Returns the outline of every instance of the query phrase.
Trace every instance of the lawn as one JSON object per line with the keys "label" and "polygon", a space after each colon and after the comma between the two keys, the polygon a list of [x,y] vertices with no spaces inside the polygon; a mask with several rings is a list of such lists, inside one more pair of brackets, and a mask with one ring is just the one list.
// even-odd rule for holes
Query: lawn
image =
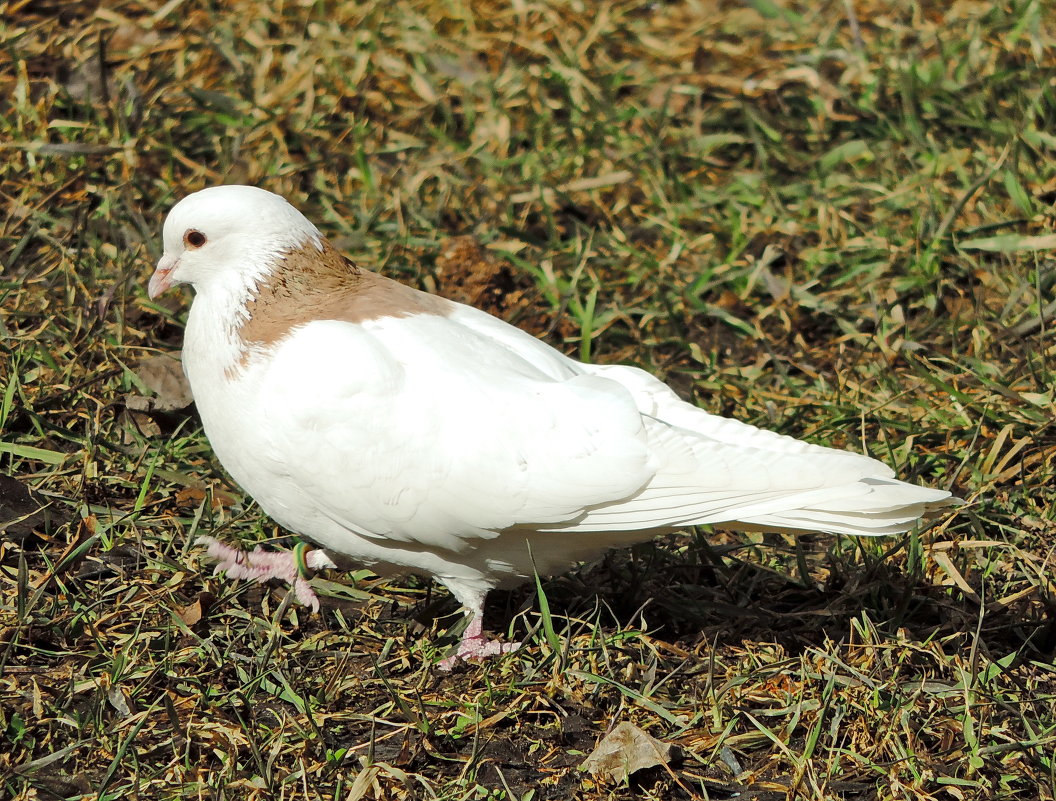
{"label": "lawn", "polygon": [[[1056,375],[1056,7],[1046,0],[927,2],[730,0],[271,2],[11,0],[0,8],[0,799],[753,799],[1056,799],[1056,435],[1052,389]],[[214,578],[196,536],[246,543],[284,538],[216,463],[196,417],[155,358],[179,350],[190,290],[147,299],[164,213],[184,194],[217,183],[255,183],[287,196],[354,260],[407,283],[484,307],[581,359],[644,366],[703,408],[818,443],[869,452],[907,480],[953,490],[966,504],[901,537],[876,540],[695,531],[659,540],[489,600],[487,627],[528,642],[511,656],[442,673],[434,665],[452,648],[458,605],[427,581],[329,573],[315,578],[322,614],[291,604],[285,590]],[[585,759],[618,723],[632,724],[678,753],[628,776],[580,770]]]}

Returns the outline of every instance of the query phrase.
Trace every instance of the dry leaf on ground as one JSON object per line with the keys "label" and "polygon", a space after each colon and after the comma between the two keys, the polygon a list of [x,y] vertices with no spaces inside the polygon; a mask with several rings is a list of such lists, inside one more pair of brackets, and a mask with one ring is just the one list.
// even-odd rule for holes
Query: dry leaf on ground
{"label": "dry leaf on ground", "polygon": [[681,756],[679,748],[655,739],[634,724],[624,721],[617,725],[609,734],[604,737],[592,753],[580,766],[580,770],[596,775],[601,775],[612,781],[623,781],[638,771],[678,761]]}

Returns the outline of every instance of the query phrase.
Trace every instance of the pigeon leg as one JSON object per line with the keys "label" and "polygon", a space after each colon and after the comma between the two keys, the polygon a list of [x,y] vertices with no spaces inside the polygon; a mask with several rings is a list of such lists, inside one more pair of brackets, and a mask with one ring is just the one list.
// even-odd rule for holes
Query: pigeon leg
{"label": "pigeon leg", "polygon": [[521,643],[513,643],[490,640],[483,634],[483,613],[481,608],[469,611],[470,621],[462,636],[458,649],[455,654],[438,663],[438,667],[444,671],[450,671],[460,660],[483,659],[515,651],[520,648]]}
{"label": "pigeon leg", "polygon": [[259,547],[249,552],[230,547],[211,537],[203,536],[197,539],[197,544],[207,545],[207,555],[217,561],[214,576],[224,571],[229,578],[252,580],[261,583],[274,578],[289,584],[299,602],[318,613],[320,607],[319,600],[306,579],[313,570],[337,567],[322,549],[309,549],[302,545],[292,551],[266,551]]}

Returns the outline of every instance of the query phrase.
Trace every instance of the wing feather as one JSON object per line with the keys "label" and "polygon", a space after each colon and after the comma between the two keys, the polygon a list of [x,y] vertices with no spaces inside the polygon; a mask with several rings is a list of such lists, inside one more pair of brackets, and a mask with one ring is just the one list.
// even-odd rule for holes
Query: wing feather
{"label": "wing feather", "polygon": [[887,466],[868,457],[813,445],[708,413],[680,400],[669,388],[644,371],[622,366],[581,365],[518,329],[468,307],[456,307],[451,314],[382,319],[358,325],[333,321],[311,323],[299,330],[274,353],[261,393],[269,427],[264,459],[330,520],[365,537],[458,551],[512,528],[568,533],[652,531],[696,524],[742,522],[760,528],[798,528],[864,534],[904,531],[932,504],[949,495],[899,482]]}
{"label": "wing feather", "polygon": [[514,359],[442,317],[379,321],[374,327],[335,322],[313,323],[300,330],[274,354],[261,392],[268,430],[267,461],[330,518],[368,536],[459,550],[472,538],[489,538],[512,526],[557,523],[576,517],[586,508],[632,495],[650,480],[648,441],[642,434],[643,421],[630,394],[612,381],[571,371],[554,378],[526,360]]}

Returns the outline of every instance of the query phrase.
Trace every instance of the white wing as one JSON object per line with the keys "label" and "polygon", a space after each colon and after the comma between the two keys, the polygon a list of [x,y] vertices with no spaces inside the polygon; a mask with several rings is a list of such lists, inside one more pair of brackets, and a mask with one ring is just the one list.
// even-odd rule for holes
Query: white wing
{"label": "white wing", "polygon": [[[680,399],[671,388],[644,370],[629,366],[583,364],[561,357],[584,373],[613,380],[630,392],[641,414],[654,420],[646,422],[651,451],[659,461],[649,485],[630,499],[589,510],[573,524],[577,531],[632,530],[638,528],[678,527],[695,524],[737,522],[754,528],[812,530],[863,535],[892,534],[907,530],[932,507],[948,504],[951,494],[898,481],[889,465],[861,454],[818,446],[707,412]],[[541,359],[560,355],[533,337],[475,309],[459,307],[458,319],[464,324],[498,340],[519,354]],[[674,459],[680,448],[690,452]]]}
{"label": "white wing", "polygon": [[361,534],[458,550],[466,538],[490,537],[511,526],[561,523],[583,513],[584,508],[631,496],[645,485],[652,475],[643,421],[630,394],[615,382],[566,370],[562,377],[551,376],[503,347],[443,317],[426,315],[400,319],[388,318],[360,325],[331,321],[311,323],[294,334],[275,352],[259,397],[267,427],[263,458],[282,477],[293,482],[333,519]]}
{"label": "white wing", "polygon": [[269,422],[264,459],[308,496],[327,517],[362,535],[458,551],[472,541],[515,526],[558,532],[642,531],[738,520],[757,527],[798,528],[866,534],[905,530],[932,503],[949,495],[895,481],[888,467],[861,455],[818,447],[709,414],[679,400],[664,384],[635,368],[580,365],[523,332],[476,310],[458,306],[451,315],[384,318],[359,325],[330,321],[312,323],[298,331],[276,351],[263,390],[264,413]]}

